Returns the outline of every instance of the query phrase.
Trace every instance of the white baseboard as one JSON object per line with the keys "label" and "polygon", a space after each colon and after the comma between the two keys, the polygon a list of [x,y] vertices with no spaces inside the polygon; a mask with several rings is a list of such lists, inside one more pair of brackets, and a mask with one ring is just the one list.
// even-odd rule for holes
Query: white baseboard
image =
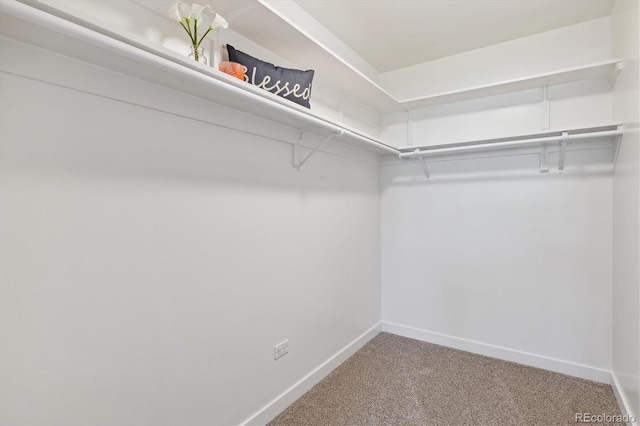
{"label": "white baseboard", "polygon": [[466,339],[393,323],[382,321],[382,331],[439,345],[513,362],[535,367],[597,382],[609,384],[611,380],[611,371],[599,368],[548,357]]}
{"label": "white baseboard", "polygon": [[621,387],[618,379],[616,374],[612,370],[611,375],[611,386],[617,402],[619,406],[620,410],[623,415],[627,414],[635,416],[635,422],[626,422],[627,426],[640,426],[640,418],[637,417],[640,416],[640,413],[632,413],[630,409],[630,405],[627,401],[624,395],[624,392],[621,392]]}
{"label": "white baseboard", "polygon": [[346,346],[281,394],[242,423],[242,425],[264,425],[273,419],[291,404],[314,386],[367,343],[380,333],[382,327],[381,322],[379,322]]}

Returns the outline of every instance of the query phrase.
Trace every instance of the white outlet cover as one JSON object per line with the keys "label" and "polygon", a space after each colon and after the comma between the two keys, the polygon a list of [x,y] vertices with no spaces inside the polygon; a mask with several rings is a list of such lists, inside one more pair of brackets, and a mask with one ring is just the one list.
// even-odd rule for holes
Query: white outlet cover
{"label": "white outlet cover", "polygon": [[276,360],[288,353],[289,349],[289,344],[288,339],[280,343],[275,345],[274,348],[274,360]]}

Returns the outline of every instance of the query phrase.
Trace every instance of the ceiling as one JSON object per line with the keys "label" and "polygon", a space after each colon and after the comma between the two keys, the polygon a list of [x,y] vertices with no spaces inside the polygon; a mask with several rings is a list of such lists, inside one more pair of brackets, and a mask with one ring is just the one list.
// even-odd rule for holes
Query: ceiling
{"label": "ceiling", "polygon": [[607,16],[611,13],[615,0],[295,0],[297,4],[338,37],[377,70],[381,73],[488,46],[547,31]]}

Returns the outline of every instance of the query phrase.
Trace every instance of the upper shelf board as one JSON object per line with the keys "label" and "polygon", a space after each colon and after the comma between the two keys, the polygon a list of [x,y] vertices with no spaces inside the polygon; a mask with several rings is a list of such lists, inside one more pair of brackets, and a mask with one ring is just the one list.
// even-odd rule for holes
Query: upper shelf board
{"label": "upper shelf board", "polygon": [[409,109],[413,109],[440,104],[462,101],[503,94],[510,93],[579,81],[607,77],[613,85],[622,67],[621,59],[612,59],[612,60],[591,64],[585,66],[559,70],[555,72],[542,74],[485,85],[467,88],[461,90],[439,93],[427,96],[400,100],[403,106]]}
{"label": "upper shelf board", "polygon": [[[370,78],[304,32],[284,15],[276,13],[267,3],[259,1],[237,0],[208,0],[208,4],[229,21],[229,29],[289,62],[297,69],[315,69],[314,84],[322,84],[328,86],[342,98],[359,103],[379,113],[396,112],[405,109],[391,95]],[[137,4],[154,12],[167,20],[167,10],[174,0],[132,0]],[[248,51],[247,53],[257,56],[254,52]],[[234,46],[243,50],[240,46]]]}
{"label": "upper shelf board", "polygon": [[[258,0],[250,8],[245,7],[234,19],[234,28],[238,33],[289,60],[300,63],[303,67],[319,69],[318,75],[327,74],[335,87],[339,87],[344,94],[351,94],[382,114],[406,111],[427,106],[456,102],[550,86],[603,77],[611,78],[613,83],[621,68],[621,59],[614,59],[582,66],[476,86],[414,98],[402,99],[393,96],[373,78],[364,74],[321,41],[315,39],[283,13],[278,13],[277,9],[269,6],[268,1]],[[212,0],[212,5],[228,11],[235,0]],[[145,0],[135,0],[141,2]]]}

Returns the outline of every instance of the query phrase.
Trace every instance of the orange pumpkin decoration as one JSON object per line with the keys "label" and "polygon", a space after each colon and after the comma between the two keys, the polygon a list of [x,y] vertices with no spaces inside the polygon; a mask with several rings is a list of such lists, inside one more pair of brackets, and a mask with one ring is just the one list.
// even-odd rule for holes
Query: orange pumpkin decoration
{"label": "orange pumpkin decoration", "polygon": [[244,80],[245,74],[245,67],[239,63],[227,61],[223,61],[218,65],[219,70],[230,75],[234,76],[240,80]]}

